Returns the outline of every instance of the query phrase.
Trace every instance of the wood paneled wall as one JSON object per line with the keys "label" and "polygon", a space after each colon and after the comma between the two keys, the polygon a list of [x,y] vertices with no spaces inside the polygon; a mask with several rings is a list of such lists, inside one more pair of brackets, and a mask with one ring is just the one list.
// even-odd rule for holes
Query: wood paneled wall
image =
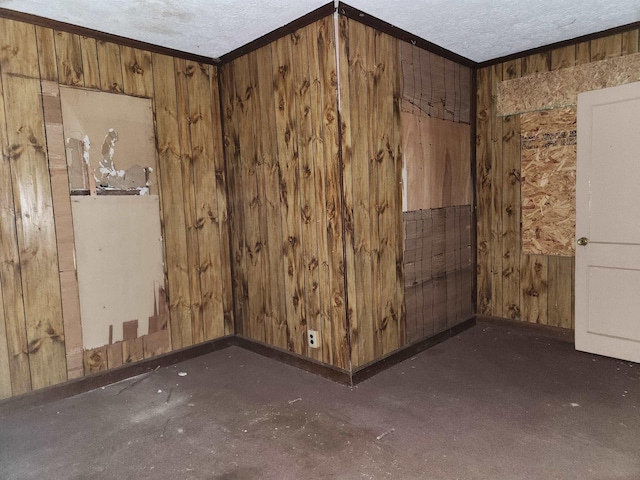
{"label": "wood paneled wall", "polygon": [[[78,284],[69,252],[73,245],[71,223],[63,217],[70,212],[64,157],[60,163],[58,122],[47,119],[46,136],[43,101],[56,101],[57,84],[153,98],[156,117],[159,185],[161,198],[167,292],[169,309],[170,350],[180,348],[234,332],[228,237],[226,187],[219,106],[217,68],[29,24],[0,18],[0,272],[0,399],[51,385],[83,375],[80,330],[73,307]],[[143,350],[132,345],[125,359],[133,361],[160,352],[152,348]],[[115,348],[114,362],[99,358],[97,370],[117,365]]]}
{"label": "wood paneled wall", "polygon": [[[339,35],[335,35],[333,17],[327,17],[225,65],[221,69],[225,141],[230,188],[233,270],[238,334],[347,370],[364,365],[404,345],[403,317],[401,168],[399,100],[400,96],[398,40],[341,16]],[[320,331],[320,349],[307,348],[307,329]],[[338,42],[340,79],[337,75],[336,37]],[[338,122],[338,89],[340,93],[341,126]]]}
{"label": "wood paneled wall", "polygon": [[477,173],[477,309],[479,314],[517,319],[529,322],[571,328],[574,324],[573,298],[574,292],[574,258],[570,256],[530,255],[522,254],[521,229],[521,172],[520,115],[497,117],[496,103],[497,87],[499,82],[540,72],[565,68],[638,52],[639,30],[632,30],[627,32],[579,43],[480,69],[477,73],[477,147],[476,151]]}
{"label": "wood paneled wall", "polygon": [[364,365],[400,348],[405,342],[404,282],[403,275],[402,164],[400,110],[401,94],[401,73],[399,40],[343,16],[339,20],[339,58],[343,177],[345,219],[346,263],[348,286],[351,361],[354,368]]}
{"label": "wood paneled wall", "polygon": [[[333,17],[326,17],[221,67],[225,140],[230,193],[233,271],[236,306],[236,332],[245,337],[344,369],[350,369],[346,325],[346,300],[344,271],[341,175],[338,151],[338,129],[336,55]],[[307,329],[318,330],[320,337],[320,349],[307,348]]]}

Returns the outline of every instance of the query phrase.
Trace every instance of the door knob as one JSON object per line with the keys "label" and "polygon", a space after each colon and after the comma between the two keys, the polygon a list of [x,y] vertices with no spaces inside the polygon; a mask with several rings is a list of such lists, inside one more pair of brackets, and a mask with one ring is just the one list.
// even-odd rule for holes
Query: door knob
{"label": "door knob", "polygon": [[585,246],[587,245],[589,241],[588,238],[584,237],[582,237],[577,240],[577,244],[580,246]]}

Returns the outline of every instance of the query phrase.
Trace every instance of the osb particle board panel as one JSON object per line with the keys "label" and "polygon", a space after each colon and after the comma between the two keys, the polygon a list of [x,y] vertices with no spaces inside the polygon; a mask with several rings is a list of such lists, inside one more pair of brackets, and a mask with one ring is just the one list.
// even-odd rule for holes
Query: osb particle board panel
{"label": "osb particle board panel", "polygon": [[575,187],[576,165],[576,108],[566,108],[547,111],[526,113],[521,115],[522,196],[522,252],[530,254],[565,255],[573,255],[575,241]]}
{"label": "osb particle board panel", "polygon": [[110,340],[109,327],[113,325],[112,342],[123,340],[123,322],[138,320],[140,334],[147,334],[149,318],[157,311],[156,299],[164,286],[164,278],[158,195],[146,196],[73,196],[72,201],[82,324],[83,346],[87,350],[108,344]]}
{"label": "osb particle board panel", "polygon": [[403,211],[410,211],[459,205],[472,204],[470,136],[470,125],[448,121],[401,112],[402,146],[404,161],[403,183],[404,193]]}
{"label": "osb particle board panel", "polygon": [[428,116],[457,122],[470,123],[471,85],[471,69],[418,47],[405,42],[400,42],[400,53],[402,68],[402,95],[401,110],[417,115]]}
{"label": "osb particle board panel", "polygon": [[526,112],[572,106],[577,105],[577,96],[580,92],[600,89],[640,81],[640,54],[633,54],[548,72],[535,74],[498,83],[497,114],[503,116]]}

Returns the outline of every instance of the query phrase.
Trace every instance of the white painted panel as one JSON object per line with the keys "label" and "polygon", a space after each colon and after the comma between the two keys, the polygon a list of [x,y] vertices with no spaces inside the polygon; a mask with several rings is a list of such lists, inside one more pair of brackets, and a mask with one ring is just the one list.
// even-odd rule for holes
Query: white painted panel
{"label": "white painted panel", "polygon": [[578,96],[578,138],[576,238],[585,237],[589,242],[576,248],[576,328],[575,335],[576,349],[640,363],[640,82],[616,87],[583,93]]}
{"label": "white painted panel", "polygon": [[72,196],[72,205],[76,250],[76,257],[82,321],[83,347],[87,349],[103,346],[109,342],[109,326],[113,324],[113,342],[122,340],[122,322],[138,319],[138,336],[148,333],[148,317],[154,315],[154,298],[164,283],[162,244],[159,211],[159,196]]}

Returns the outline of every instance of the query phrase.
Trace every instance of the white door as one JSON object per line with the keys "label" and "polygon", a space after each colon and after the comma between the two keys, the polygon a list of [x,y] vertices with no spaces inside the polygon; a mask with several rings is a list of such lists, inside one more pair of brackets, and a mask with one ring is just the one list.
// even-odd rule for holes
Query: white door
{"label": "white door", "polygon": [[578,97],[577,221],[576,228],[578,243],[576,250],[575,345],[579,350],[640,363],[640,82],[616,87],[582,93]]}

